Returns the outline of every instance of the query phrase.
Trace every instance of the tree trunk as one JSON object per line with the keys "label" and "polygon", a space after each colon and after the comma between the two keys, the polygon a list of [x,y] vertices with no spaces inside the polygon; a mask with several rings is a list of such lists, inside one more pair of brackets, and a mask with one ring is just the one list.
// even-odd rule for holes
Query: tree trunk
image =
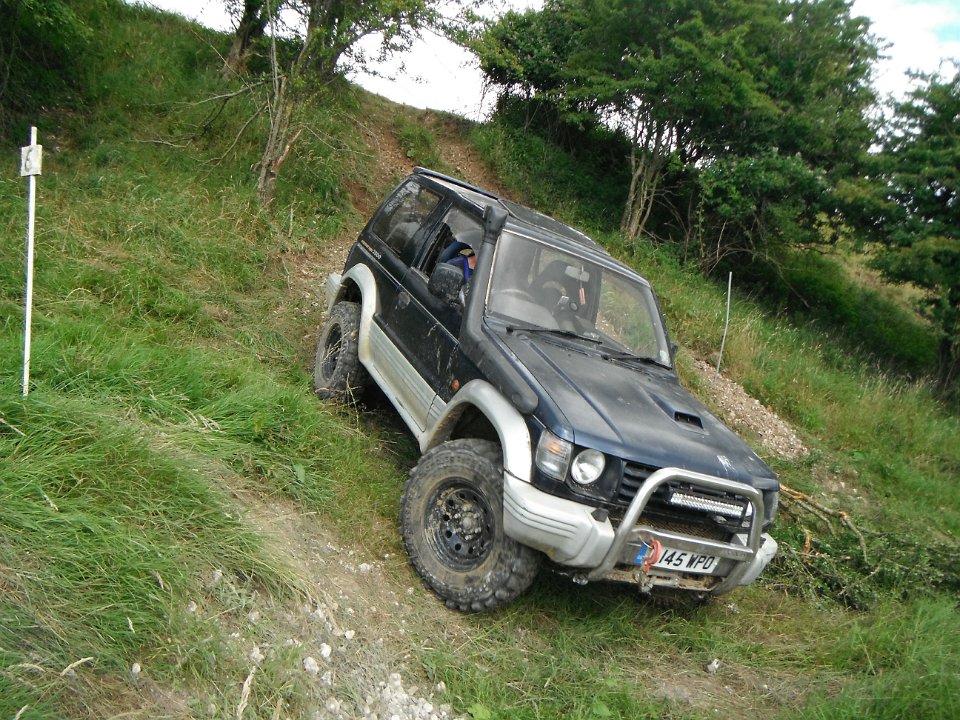
{"label": "tree trunk", "polygon": [[267,21],[267,14],[264,7],[264,0],[244,0],[244,10],[220,75],[225,79],[241,74],[246,70],[246,64],[249,58],[254,43],[264,34]]}
{"label": "tree trunk", "polygon": [[666,130],[662,126],[644,122],[639,112],[634,122],[633,137],[630,160],[631,170],[631,181],[624,213],[621,222],[621,231],[629,242],[633,242],[643,232],[652,212],[664,170],[668,160],[664,152],[668,147]]}
{"label": "tree trunk", "polygon": [[282,165],[300,134],[299,130],[291,135],[292,121],[296,102],[290,97],[287,80],[283,79],[275,97],[269,134],[260,163],[260,172],[257,185],[258,200],[264,208],[272,204],[275,196],[277,177]]}

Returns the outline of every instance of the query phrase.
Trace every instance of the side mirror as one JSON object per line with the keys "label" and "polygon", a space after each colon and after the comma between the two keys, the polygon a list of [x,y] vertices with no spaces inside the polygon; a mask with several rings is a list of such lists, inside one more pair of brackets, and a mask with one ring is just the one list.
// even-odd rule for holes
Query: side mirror
{"label": "side mirror", "polygon": [[446,304],[453,304],[457,299],[465,281],[462,270],[452,265],[439,262],[432,272],[428,284],[428,291]]}

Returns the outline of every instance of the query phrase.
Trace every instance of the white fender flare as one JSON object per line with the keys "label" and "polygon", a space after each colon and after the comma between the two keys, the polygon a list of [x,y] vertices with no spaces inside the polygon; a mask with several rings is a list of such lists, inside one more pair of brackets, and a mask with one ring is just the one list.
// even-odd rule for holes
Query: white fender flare
{"label": "white fender flare", "polygon": [[[360,361],[367,365],[371,357],[369,330],[373,320],[373,316],[380,311],[380,303],[374,276],[371,270],[365,264],[356,264],[342,275],[331,275],[328,279],[327,297],[330,307],[339,300],[345,281],[352,281],[359,287],[361,294],[361,313],[358,346],[358,352]],[[336,283],[333,288],[330,283]]]}
{"label": "white fender flare", "polygon": [[418,438],[422,453],[446,440],[465,409],[472,405],[483,413],[497,431],[503,454],[503,465],[506,472],[527,483],[531,482],[532,458],[532,445],[529,431],[522,416],[497,390],[494,386],[485,380],[477,379],[470,381],[459,390],[449,403],[444,404],[438,398],[431,410],[428,429]]}

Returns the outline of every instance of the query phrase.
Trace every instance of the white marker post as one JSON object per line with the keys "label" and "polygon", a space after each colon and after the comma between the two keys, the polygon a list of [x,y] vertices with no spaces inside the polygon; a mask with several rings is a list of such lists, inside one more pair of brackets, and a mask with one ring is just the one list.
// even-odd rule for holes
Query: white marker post
{"label": "white marker post", "polygon": [[21,149],[21,164],[20,173],[21,177],[28,177],[28,207],[26,253],[26,277],[24,327],[24,341],[22,395],[27,397],[29,389],[29,375],[31,336],[33,280],[34,232],[36,189],[36,176],[41,174],[42,156],[42,146],[37,144],[37,127],[31,127],[30,145]]}
{"label": "white marker post", "polygon": [[721,363],[730,322],[730,312],[732,288],[732,270],[728,277],[728,285],[726,309],[726,320],[719,353],[716,370],[716,374],[719,375]]}

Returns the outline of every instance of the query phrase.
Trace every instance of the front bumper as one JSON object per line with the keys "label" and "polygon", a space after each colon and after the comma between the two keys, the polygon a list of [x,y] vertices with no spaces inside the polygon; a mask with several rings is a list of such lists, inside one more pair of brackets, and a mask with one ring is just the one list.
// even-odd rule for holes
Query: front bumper
{"label": "front bumper", "polygon": [[[519,542],[540,550],[557,563],[584,571],[582,577],[587,580],[614,579],[629,579],[647,587],[659,585],[723,594],[738,586],[752,583],[776,554],[776,542],[761,529],[764,512],[762,492],[745,484],[674,468],[663,468],[647,478],[633,499],[618,527],[614,528],[606,513],[589,506],[548,494],[506,473],[504,477],[504,521],[507,534]],[[753,507],[750,526],[727,542],[677,532],[640,523],[643,510],[658,487],[676,479],[701,488],[733,493],[749,500]],[[654,539],[667,547],[720,558],[717,574],[706,576],[661,569],[643,570],[633,561],[640,546],[653,544]]]}

